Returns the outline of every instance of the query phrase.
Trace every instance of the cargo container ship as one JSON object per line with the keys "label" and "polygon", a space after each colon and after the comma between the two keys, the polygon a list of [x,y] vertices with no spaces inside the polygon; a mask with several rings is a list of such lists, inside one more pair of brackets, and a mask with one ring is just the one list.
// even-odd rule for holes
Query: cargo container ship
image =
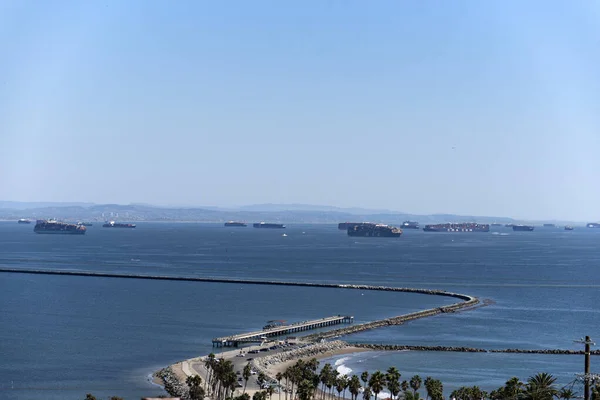
{"label": "cargo container ship", "polygon": [[500,223],[492,223],[491,226],[494,227],[500,227],[503,225]]}
{"label": "cargo container ship", "polygon": [[570,226],[566,226],[565,225],[564,230],[569,231],[575,230],[574,229],[574,227]]}
{"label": "cargo container ship", "polygon": [[347,231],[348,228],[358,225],[363,224],[360,222],[343,222],[338,224],[338,229]]}
{"label": "cargo container ship", "polygon": [[86,228],[83,226],[61,222],[53,220],[37,220],[36,224],[34,228],[34,232],[40,234],[65,234],[82,235],[86,233]]}
{"label": "cargo container ship", "polygon": [[76,223],[78,224],[76,225],[87,226],[85,227],[92,226],[93,226],[93,223],[89,222],[85,222],[80,221]]}
{"label": "cargo container ship", "polygon": [[401,228],[406,229],[419,229],[419,223],[414,221],[404,221],[401,226]]}
{"label": "cargo container ship", "polygon": [[136,226],[135,224],[125,223],[118,223],[114,221],[110,221],[103,224],[104,229],[105,228],[136,228]]}
{"label": "cargo container ship", "polygon": [[224,226],[229,227],[246,227],[247,225],[247,224],[243,222],[233,221],[228,221],[226,222],[225,222]]}
{"label": "cargo container ship", "polygon": [[32,222],[28,219],[19,219],[17,222],[20,224],[29,224]]}
{"label": "cargo container ship", "polygon": [[513,231],[532,231],[534,230],[534,226],[524,225],[513,225]]}
{"label": "cargo container ship", "polygon": [[348,236],[359,237],[398,237],[402,235],[402,230],[395,227],[382,224],[366,223],[360,223],[362,224],[357,224],[348,228],[347,232]]}
{"label": "cargo container ship", "polygon": [[283,229],[287,227],[283,224],[273,223],[269,223],[261,222],[259,223],[254,223],[253,226],[255,228],[262,228],[279,229]]}
{"label": "cargo container ship", "polygon": [[427,225],[422,229],[426,232],[489,232],[490,227],[489,224],[467,223],[446,223],[444,224],[439,224]]}
{"label": "cargo container ship", "polygon": [[600,228],[600,223],[589,223],[585,226],[587,226],[587,228]]}

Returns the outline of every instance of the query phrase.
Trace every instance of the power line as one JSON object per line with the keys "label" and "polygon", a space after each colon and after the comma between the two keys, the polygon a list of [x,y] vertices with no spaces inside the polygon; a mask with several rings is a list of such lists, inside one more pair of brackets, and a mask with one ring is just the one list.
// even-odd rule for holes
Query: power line
{"label": "power line", "polygon": [[594,377],[598,377],[598,374],[590,374],[590,346],[596,344],[589,338],[591,337],[587,336],[574,342],[581,343],[585,345],[585,350],[584,369],[584,373],[581,377],[584,383],[584,400],[590,400],[590,383],[595,382]]}

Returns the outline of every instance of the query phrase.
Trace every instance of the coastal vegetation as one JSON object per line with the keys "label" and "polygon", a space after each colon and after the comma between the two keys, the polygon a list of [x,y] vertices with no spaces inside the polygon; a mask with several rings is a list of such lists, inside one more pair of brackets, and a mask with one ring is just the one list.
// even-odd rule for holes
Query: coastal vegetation
{"label": "coastal vegetation", "polygon": [[[402,375],[396,367],[391,367],[386,371],[362,372],[360,376],[354,375],[350,376],[342,375],[328,362],[319,370],[319,362],[314,358],[307,361],[299,360],[282,373],[281,378],[286,382],[282,385],[286,400],[342,400],[348,390],[351,400],[358,400],[360,395],[362,400],[375,400],[385,392],[385,398],[392,400],[404,399],[409,400],[444,400],[443,383],[439,380],[428,376],[423,380],[418,374],[402,380]],[[457,400],[551,400],[555,399],[568,400],[575,398],[574,390],[556,387],[556,376],[543,372],[529,377],[525,383],[513,376],[503,386],[488,393],[477,386],[463,386],[451,392],[447,398]],[[600,400],[600,386],[594,386],[592,390],[592,400]],[[272,393],[265,391],[263,396],[255,396],[252,400],[267,400]]]}

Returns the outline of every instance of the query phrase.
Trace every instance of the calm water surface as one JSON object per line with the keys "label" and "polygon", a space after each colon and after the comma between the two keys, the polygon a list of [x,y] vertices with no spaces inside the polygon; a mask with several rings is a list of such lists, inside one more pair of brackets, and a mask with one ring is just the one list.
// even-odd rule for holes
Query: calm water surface
{"label": "calm water surface", "polygon": [[[0,265],[8,267],[279,280],[291,281],[357,283],[436,288],[466,293],[495,301],[493,305],[468,312],[445,315],[346,337],[356,342],[469,346],[491,348],[581,348],[572,341],[586,334],[600,339],[599,297],[600,230],[580,229],[570,232],[550,228],[514,233],[503,227],[490,234],[449,234],[408,231],[399,239],[350,238],[330,224],[289,226],[283,238],[282,231],[197,224],[139,224],[135,230],[109,230],[93,225],[84,237],[34,235],[31,226],[0,222]],[[147,375],[166,364],[212,351],[211,337],[261,328],[268,319],[286,319],[290,322],[336,314],[352,314],[361,322],[449,303],[453,300],[423,295],[246,285],[0,274],[0,399],[80,399],[89,391],[99,396],[119,395],[129,399],[164,393],[147,381]],[[583,357],[567,356],[399,352],[385,353],[375,352],[330,360],[340,368],[358,372],[396,365],[405,378],[416,373],[441,379],[448,391],[463,384],[477,384],[488,390],[497,387],[513,374],[523,378],[543,370],[557,375],[562,385],[570,382],[583,364]]]}

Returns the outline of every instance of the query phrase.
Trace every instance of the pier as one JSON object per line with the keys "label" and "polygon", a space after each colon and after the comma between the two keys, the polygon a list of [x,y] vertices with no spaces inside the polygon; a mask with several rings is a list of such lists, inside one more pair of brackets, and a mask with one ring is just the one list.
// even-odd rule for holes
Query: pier
{"label": "pier", "polygon": [[243,343],[262,342],[265,338],[284,335],[294,333],[321,328],[346,323],[353,323],[355,317],[351,316],[343,316],[339,315],[315,320],[301,322],[288,325],[283,325],[267,329],[224,337],[216,338],[212,339],[213,347],[238,347],[239,343]]}

